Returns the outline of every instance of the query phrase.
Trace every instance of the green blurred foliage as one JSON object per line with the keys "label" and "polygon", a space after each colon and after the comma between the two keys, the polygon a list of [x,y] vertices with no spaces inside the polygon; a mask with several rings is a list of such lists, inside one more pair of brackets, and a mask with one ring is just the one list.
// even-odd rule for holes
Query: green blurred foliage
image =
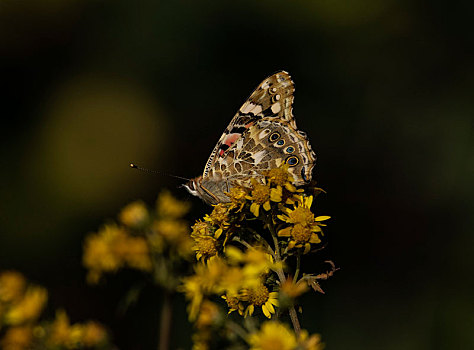
{"label": "green blurred foliage", "polygon": [[[97,289],[86,288],[80,261],[83,237],[132,199],[141,198],[152,204],[161,187],[175,188],[179,183],[173,179],[137,173],[127,167],[130,162],[188,177],[199,175],[216,140],[244,99],[263,78],[282,68],[290,72],[296,84],[295,114],[299,127],[308,133],[319,159],[314,176],[328,193],[319,203],[335,219],[329,230],[330,245],[323,255],[337,262],[342,271],[325,285],[326,295],[304,300],[303,325],[312,332],[321,332],[328,349],[427,349],[470,348],[474,347],[472,233],[474,205],[474,126],[472,92],[474,88],[474,41],[471,30],[474,5],[468,2],[414,1],[243,1],[239,2],[120,0],[22,1],[4,0],[0,2],[0,67],[4,91],[1,96],[3,122],[0,183],[0,268],[15,268],[48,287],[57,303],[67,308],[73,322],[93,317],[110,324],[122,349],[148,349],[155,343],[159,301],[156,291],[148,291],[135,310],[118,318],[114,312],[124,289],[135,278],[126,274]],[[177,300],[176,328],[186,327],[183,305]]]}

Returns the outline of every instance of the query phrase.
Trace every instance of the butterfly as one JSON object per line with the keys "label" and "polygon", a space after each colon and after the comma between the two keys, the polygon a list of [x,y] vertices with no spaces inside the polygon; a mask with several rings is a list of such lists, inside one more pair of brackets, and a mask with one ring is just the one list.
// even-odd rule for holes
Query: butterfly
{"label": "butterfly", "polygon": [[304,185],[310,182],[316,158],[305,133],[297,128],[292,111],[295,90],[293,81],[288,73],[284,71],[280,71],[267,78],[257,87],[235,115],[215,146],[206,164],[202,175],[192,179],[183,185],[191,194],[201,198],[205,202],[211,205],[231,201],[227,195],[231,187],[238,185],[250,188],[252,178],[262,183],[264,180],[263,171],[278,167],[285,163],[289,165],[288,171],[292,174],[296,186]]}

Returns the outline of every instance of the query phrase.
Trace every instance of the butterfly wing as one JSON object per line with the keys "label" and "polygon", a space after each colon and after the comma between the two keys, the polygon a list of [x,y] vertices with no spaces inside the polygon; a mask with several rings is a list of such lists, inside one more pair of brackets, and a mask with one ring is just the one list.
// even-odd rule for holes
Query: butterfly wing
{"label": "butterfly wing", "polygon": [[280,71],[265,79],[254,91],[235,115],[215,146],[207,162],[202,176],[205,178],[213,175],[213,171],[220,162],[228,157],[228,153],[231,148],[235,148],[236,142],[241,139],[243,134],[259,121],[263,119],[274,120],[292,127],[295,130],[296,126],[292,112],[292,105],[293,101],[294,85],[289,74],[284,71]]}
{"label": "butterfly wing", "polygon": [[311,179],[316,157],[307,138],[305,133],[294,128],[288,124],[270,119],[264,118],[247,129],[225,154],[225,157],[218,161],[211,170],[213,176],[226,179],[229,184],[234,183],[249,187],[251,178],[261,178],[263,171],[278,167],[285,163],[289,165],[289,172],[294,176],[296,186],[307,184]]}

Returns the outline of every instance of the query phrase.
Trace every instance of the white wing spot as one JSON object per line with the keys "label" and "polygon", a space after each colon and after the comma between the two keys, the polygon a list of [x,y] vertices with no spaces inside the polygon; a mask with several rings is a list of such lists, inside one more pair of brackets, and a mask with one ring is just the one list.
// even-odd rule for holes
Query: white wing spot
{"label": "white wing spot", "polygon": [[256,164],[260,163],[262,159],[265,155],[267,153],[266,150],[262,150],[262,151],[257,152],[253,155],[254,161],[255,159],[255,164]]}
{"label": "white wing spot", "polygon": [[256,105],[248,101],[241,107],[240,111],[245,114],[249,113]]}
{"label": "white wing spot", "polygon": [[280,103],[276,103],[272,105],[271,110],[274,114],[275,112],[275,114],[280,112],[281,108],[281,107]]}
{"label": "white wing spot", "polygon": [[254,115],[257,115],[262,112],[262,106],[260,105],[256,105],[254,109],[251,110],[252,113],[254,113]]}
{"label": "white wing spot", "polygon": [[270,130],[268,129],[264,129],[264,130],[260,132],[258,136],[259,138],[260,139],[265,138],[270,132]]}

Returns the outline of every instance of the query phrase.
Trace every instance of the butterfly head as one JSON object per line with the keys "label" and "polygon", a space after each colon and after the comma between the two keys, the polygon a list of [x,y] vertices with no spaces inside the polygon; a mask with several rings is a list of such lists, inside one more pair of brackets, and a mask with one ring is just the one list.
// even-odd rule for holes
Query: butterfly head
{"label": "butterfly head", "polygon": [[199,176],[199,177],[191,179],[186,183],[182,185],[189,193],[195,196],[200,197],[202,197],[201,196],[198,189],[200,185],[200,181],[202,180],[202,176]]}
{"label": "butterfly head", "polygon": [[[218,197],[213,193],[218,190],[214,187],[225,182],[218,183],[211,181],[207,181],[205,186],[203,184],[203,180],[202,176],[200,176],[195,178],[191,179],[186,183],[182,185],[189,193],[202,199],[206,203],[210,205],[214,205],[220,202],[227,202],[229,201],[228,197],[224,194],[222,194],[222,197]],[[218,191],[222,193],[222,190]]]}

